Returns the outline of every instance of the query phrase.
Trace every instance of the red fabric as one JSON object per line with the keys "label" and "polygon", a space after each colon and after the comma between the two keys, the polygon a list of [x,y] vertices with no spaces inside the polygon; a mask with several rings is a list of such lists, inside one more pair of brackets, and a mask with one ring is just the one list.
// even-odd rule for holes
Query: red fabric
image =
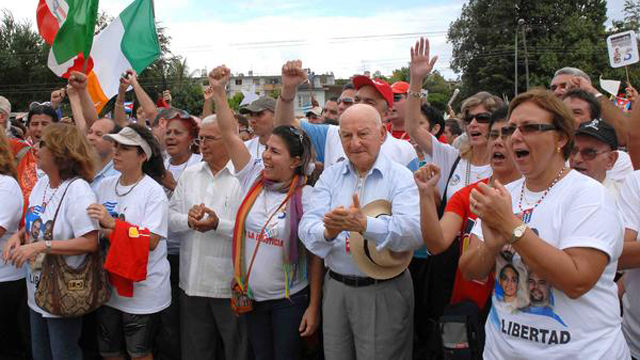
{"label": "red fabric", "polygon": [[[24,216],[28,207],[29,198],[30,194],[38,179],[36,170],[37,164],[37,159],[35,150],[31,147],[21,159],[17,166],[17,180],[23,194],[24,201],[23,212],[20,226],[24,227]],[[29,148],[29,144],[26,142],[21,140],[10,138],[9,141],[14,158],[24,148]]]}
{"label": "red fabric", "polygon": [[116,225],[110,236],[110,246],[106,258],[104,266],[105,270],[108,271],[110,283],[114,286],[120,296],[133,297],[133,282],[145,280],[147,275],[147,266],[150,247],[150,230],[116,219]]}
{"label": "red fabric", "polygon": [[443,133],[438,139],[439,142],[446,144],[448,144],[448,140],[447,136]]}
{"label": "red fabric", "polygon": [[43,38],[47,44],[52,45],[56,34],[59,29],[59,24],[55,16],[51,11],[48,5],[45,0],[40,0],[36,10],[37,20],[38,29],[40,34]]}
{"label": "red fabric", "polygon": [[410,138],[408,134],[403,130],[392,130],[392,125],[390,122],[385,125],[388,132],[395,138],[403,140],[410,140]]}
{"label": "red fabric", "polygon": [[[490,275],[482,281],[475,280],[471,281],[464,279],[459,267],[456,272],[453,290],[450,303],[454,304],[466,300],[470,300],[476,303],[480,309],[484,308],[494,286],[494,277]],[[473,189],[477,188],[479,183],[483,183],[488,184],[488,178],[466,186],[455,193],[447,203],[444,213],[451,212],[457,214],[464,220],[460,232],[460,255],[466,250],[466,245],[469,240],[469,235],[477,217],[470,209],[470,194]]]}
{"label": "red fabric", "polygon": [[170,105],[161,97],[159,97],[156,102],[156,106],[159,108],[163,108],[168,109],[170,108]]}

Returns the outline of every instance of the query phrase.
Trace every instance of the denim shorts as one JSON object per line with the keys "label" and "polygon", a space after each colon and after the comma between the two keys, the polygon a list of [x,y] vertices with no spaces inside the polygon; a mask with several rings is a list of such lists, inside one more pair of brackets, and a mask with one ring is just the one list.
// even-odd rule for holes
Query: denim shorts
{"label": "denim shorts", "polygon": [[142,357],[151,353],[159,322],[159,313],[149,314],[130,314],[107,306],[103,306],[97,310],[98,334],[98,346],[101,357],[124,357],[126,351],[130,357]]}

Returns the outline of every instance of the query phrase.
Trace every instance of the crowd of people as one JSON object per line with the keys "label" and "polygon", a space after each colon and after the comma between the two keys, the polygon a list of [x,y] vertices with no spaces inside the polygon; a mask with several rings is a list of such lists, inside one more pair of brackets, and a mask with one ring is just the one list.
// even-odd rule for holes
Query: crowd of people
{"label": "crowd of people", "polygon": [[[592,85],[588,74],[568,66],[551,75],[550,89],[535,88],[507,102],[486,89],[463,100],[459,112],[434,109],[422,87],[437,61],[424,38],[410,48],[410,81],[392,83],[362,75],[352,77],[338,98],[310,109],[303,118],[294,115],[298,87],[308,79],[300,61],[287,61],[282,68],[281,90],[277,99],[263,96],[234,112],[226,99],[231,70],[222,64],[210,71],[200,117],[170,106],[170,93],[164,93],[161,107],[141,87],[133,70],[123,74],[112,112],[100,118],[88,94],[86,74],[72,72],[66,89],[52,91],[51,102],[32,102],[23,121],[11,118],[11,100],[0,96],[0,216],[0,358],[5,359],[407,359],[640,359],[640,266],[640,170],[640,105],[624,113]],[[133,89],[137,110],[128,117],[124,104],[126,91]],[[55,285],[56,273],[77,276]],[[60,105],[68,97],[72,114],[63,114]]]}

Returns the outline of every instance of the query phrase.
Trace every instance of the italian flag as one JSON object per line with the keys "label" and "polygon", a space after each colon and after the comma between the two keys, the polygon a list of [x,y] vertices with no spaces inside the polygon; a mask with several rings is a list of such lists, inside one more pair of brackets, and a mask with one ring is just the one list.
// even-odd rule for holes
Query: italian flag
{"label": "italian flag", "polygon": [[[51,70],[59,76],[67,78],[72,70],[83,71],[88,74],[89,81],[88,90],[99,113],[109,100],[118,93],[120,75],[128,69],[133,69],[139,73],[160,56],[160,47],[156,30],[152,0],[135,0],[115,19],[93,39],[93,35],[97,13],[97,0],[40,0],[37,13],[39,30],[44,39],[54,38],[48,64]],[[72,53],[76,48],[75,43],[82,42],[83,37],[75,36],[71,39],[61,36],[67,26],[76,28],[77,19],[84,16],[92,19],[90,35],[87,49],[81,53],[76,52],[74,56],[68,60],[63,57],[57,57],[58,53]],[[81,13],[79,9],[91,9],[92,13]],[[84,58],[88,55],[87,68],[83,68]],[[95,2],[95,10],[91,7]],[[65,50],[58,50],[57,46]]]}

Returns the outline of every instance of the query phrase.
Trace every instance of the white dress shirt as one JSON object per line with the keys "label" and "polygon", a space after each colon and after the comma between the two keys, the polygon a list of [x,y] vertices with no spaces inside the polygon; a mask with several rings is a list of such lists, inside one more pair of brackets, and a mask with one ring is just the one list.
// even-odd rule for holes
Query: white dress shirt
{"label": "white dress shirt", "polygon": [[327,266],[335,272],[345,275],[366,276],[357,267],[353,261],[347,247],[348,232],[344,231],[332,240],[325,239],[323,218],[326,213],[339,206],[351,207],[354,193],[358,193],[360,203],[363,207],[368,203],[381,199],[390,201],[392,205],[392,216],[368,217],[364,236],[368,239],[376,242],[378,250],[386,248],[395,251],[405,251],[418,249],[422,244],[419,214],[419,198],[417,188],[410,170],[380,153],[372,168],[365,177],[359,177],[350,161],[342,161],[324,170],[311,193],[303,194],[303,204],[304,214],[299,226],[299,236],[309,251],[324,259]]}
{"label": "white dress shirt", "polygon": [[[229,298],[231,294],[230,285],[233,276],[232,253],[232,236],[236,215],[241,199],[241,190],[239,182],[233,174],[233,167],[230,161],[224,168],[214,175],[207,163],[203,162],[187,167],[180,178],[169,205],[169,228],[180,243],[180,279],[179,286],[190,296],[196,296],[218,298]],[[202,203],[214,211],[219,218],[218,228],[204,233],[188,228],[188,212],[191,207]]]}

